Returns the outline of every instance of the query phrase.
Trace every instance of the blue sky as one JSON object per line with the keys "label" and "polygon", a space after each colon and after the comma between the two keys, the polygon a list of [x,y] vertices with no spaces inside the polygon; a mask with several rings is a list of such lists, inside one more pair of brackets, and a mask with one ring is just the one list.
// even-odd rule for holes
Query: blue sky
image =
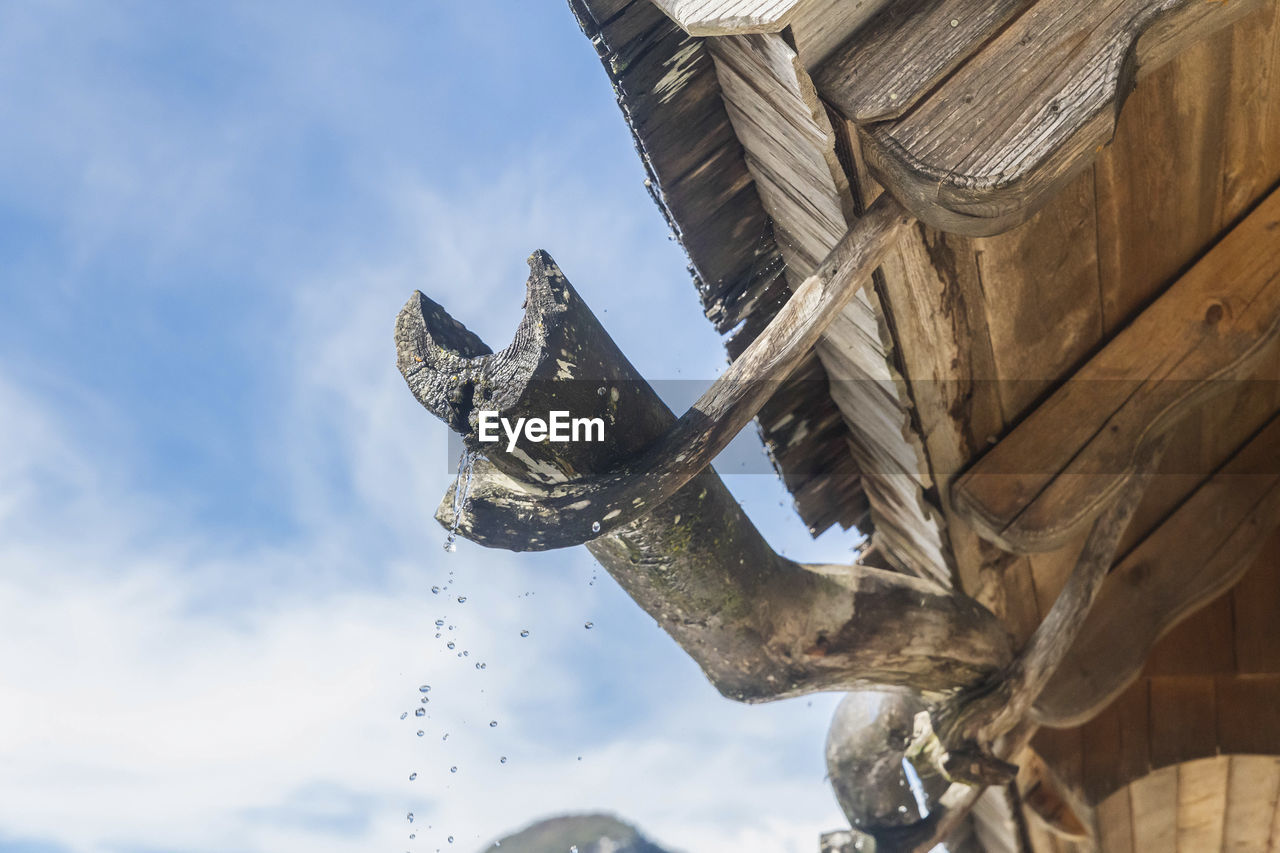
{"label": "blue sky", "polygon": [[[711,378],[724,366],[719,341],[702,316],[680,252],[643,189],[643,173],[595,53],[560,2],[2,3],[0,8],[0,350],[0,851],[363,851],[472,849],[545,813],[612,809],[668,845],[688,851],[808,851],[842,819],[822,778],[821,744],[836,696],[747,708],[722,700],[672,642],[580,550],[513,556],[470,546],[446,556],[432,513],[448,482],[445,430],[414,402],[394,368],[391,323],[410,291],[422,288],[493,345],[505,344],[519,319],[528,252],[547,248],[649,379]],[[852,534],[810,541],[772,476],[736,476],[729,483],[777,546],[817,560],[847,560]],[[421,683],[432,685],[426,718],[413,717]]]}

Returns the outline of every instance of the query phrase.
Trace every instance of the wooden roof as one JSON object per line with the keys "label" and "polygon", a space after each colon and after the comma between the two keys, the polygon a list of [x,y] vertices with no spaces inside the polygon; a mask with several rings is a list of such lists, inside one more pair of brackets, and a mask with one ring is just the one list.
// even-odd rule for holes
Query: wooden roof
{"label": "wooden roof", "polygon": [[1036,705],[1038,751],[1047,769],[1026,835],[1035,851],[1091,849],[1073,840],[1063,809],[1101,832],[1102,850],[1265,850],[1263,826],[1275,813],[1274,760],[1249,756],[1280,755],[1280,663],[1269,622],[1280,603],[1280,376],[1280,7],[1277,2],[1158,0],[917,0],[895,3],[571,0],[613,78],[662,207],[688,251],[708,315],[739,352],[885,188],[922,220],[821,339],[799,382],[784,388],[759,417],[767,443],[812,528],[856,522],[873,535],[875,563],[954,585],[991,607],[1020,644],[1041,624],[1075,564],[1093,522],[1136,472],[1135,463],[1156,434],[1169,437],[1161,468],[1140,502],[1081,635]]}

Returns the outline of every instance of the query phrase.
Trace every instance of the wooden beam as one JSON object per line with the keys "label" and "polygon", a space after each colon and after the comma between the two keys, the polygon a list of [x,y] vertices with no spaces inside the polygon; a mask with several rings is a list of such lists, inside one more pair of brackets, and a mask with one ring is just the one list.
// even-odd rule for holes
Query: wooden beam
{"label": "wooden beam", "polygon": [[654,4],[691,36],[719,36],[740,34],[778,32],[787,26],[798,6],[802,5],[803,0],[653,0]]}
{"label": "wooden beam", "polygon": [[[995,24],[1018,10],[1016,5],[947,0],[918,13],[919,30],[903,28],[886,41],[872,41],[873,49],[891,45],[880,65],[889,66],[893,57],[913,57],[905,73],[876,69],[867,75],[848,75],[847,69],[859,67],[860,34],[832,61],[820,92],[851,118],[884,116],[889,95],[915,107],[889,121],[869,121],[861,126],[872,172],[922,220],[943,230],[977,236],[996,234],[1024,221],[1062,185],[1090,163],[1114,134],[1116,118],[1137,78],[1163,64],[1198,37],[1233,22],[1258,5],[1259,0],[1235,0],[1225,3],[1197,0],[1039,0],[983,45]],[[970,48],[973,54],[939,84],[938,78]],[[890,85],[887,92],[871,91],[882,82]]]}
{"label": "wooden beam", "polygon": [[[571,547],[618,529],[661,505],[709,464],[808,355],[826,327],[861,287],[903,229],[914,220],[888,195],[871,207],[752,343],[672,427],[630,458],[615,458],[613,467],[582,477],[554,465],[517,489],[495,489],[454,519],[448,496],[439,510],[465,537],[484,545],[518,551]],[[428,329],[440,308],[416,295],[399,315],[396,334],[399,367],[417,397],[464,435],[464,442],[475,452],[492,453],[495,445],[481,445],[477,435],[480,394],[492,389],[492,409],[503,411],[518,400],[525,387],[553,384],[565,359],[539,323],[539,315],[566,310],[554,303],[539,307],[537,299],[553,300],[567,283],[552,263],[540,278],[555,281],[544,291],[530,289],[531,310],[518,332],[516,342],[497,359],[481,363],[442,353]],[[571,417],[610,416],[615,393],[630,393],[605,384],[598,399],[579,395],[576,408],[562,399],[555,408],[571,410]],[[554,445],[538,445],[535,454],[554,453]],[[572,329],[563,331],[568,343],[574,340]]]}
{"label": "wooden beam", "polygon": [[1024,553],[1055,550],[1098,514],[1137,471],[1135,463],[1144,443],[1169,430],[1188,412],[1245,377],[1280,333],[1280,191],[1274,192],[1143,313],[959,479],[953,487],[953,506],[985,537],[1009,550]]}
{"label": "wooden beam", "polygon": [[1081,725],[1107,706],[1138,677],[1156,641],[1184,619],[1234,586],[1252,564],[1280,520],[1280,419],[1278,415],[1212,478],[1193,493],[1169,518],[1119,562],[1109,576],[1072,649],[1035,704],[1034,713],[1041,724],[1059,727]]}
{"label": "wooden beam", "polygon": [[994,32],[1036,0],[953,0],[944,3],[933,0],[908,0],[890,5],[843,44],[815,71],[814,81],[820,91],[848,120],[863,124],[900,118],[934,87],[984,43]]}
{"label": "wooden beam", "polygon": [[[684,648],[726,697],[754,702],[819,691],[906,687],[934,696],[989,678],[1011,659],[1008,638],[995,616],[971,600],[921,579],[862,566],[802,566],[775,553],[755,528],[714,471],[701,466],[671,497],[653,503],[626,525],[593,535],[589,550],[638,604]],[[399,365],[417,399],[487,457],[474,463],[462,534],[483,529],[493,541],[521,545],[522,537],[545,536],[559,522],[555,510],[535,506],[530,516],[487,517],[510,504],[510,495],[540,494],[565,478],[599,476],[671,434],[676,419],[619,350],[576,291],[545,252],[532,256],[524,319],[511,346],[496,354],[437,304],[415,293],[396,326]],[[490,407],[508,418],[546,416],[551,408],[609,419],[603,442],[521,442],[515,447],[476,443],[477,410]],[[770,331],[806,349],[812,343],[813,327],[801,323]],[[812,290],[794,297],[821,313],[824,296]],[[450,508],[456,491],[451,490],[443,505]],[[453,514],[446,510],[442,522],[449,527]]]}

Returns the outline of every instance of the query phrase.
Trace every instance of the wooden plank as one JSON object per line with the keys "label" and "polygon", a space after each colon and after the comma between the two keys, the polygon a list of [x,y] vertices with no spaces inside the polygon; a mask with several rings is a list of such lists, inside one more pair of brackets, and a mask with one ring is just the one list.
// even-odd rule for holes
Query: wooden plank
{"label": "wooden plank", "polygon": [[[793,47],[779,35],[748,35],[719,38],[710,43],[729,115],[741,143],[763,205],[771,216],[792,285],[798,286],[822,257],[841,239],[857,205],[836,151],[836,133]],[[873,540],[893,567],[951,584],[951,560],[938,515],[923,496],[932,485],[919,443],[912,431],[904,385],[892,366],[893,356],[877,295],[869,289],[860,292],[828,325],[815,349],[830,379],[830,395],[844,415],[850,434],[850,453],[857,461],[875,529]]]}
{"label": "wooden plank", "polygon": [[[1279,416],[1211,480],[1196,491],[1166,522],[1120,561],[1103,586],[1077,641],[1035,705],[1038,719],[1049,725],[1068,725],[1085,721],[1136,678],[1156,642],[1178,622],[1230,589],[1250,568],[1280,522],[1280,472],[1274,462],[1280,454],[1280,420]],[[1241,633],[1234,629],[1234,607],[1226,600],[1214,644],[1198,633],[1189,633],[1179,648],[1182,653],[1202,644],[1201,671],[1233,670]],[[1262,608],[1248,633],[1273,631],[1274,610]],[[1184,671],[1195,668],[1189,658],[1179,663],[1176,655],[1158,671],[1169,673],[1179,664]]]}
{"label": "wooden plank", "polygon": [[[1145,670],[1149,675],[1210,675],[1233,674],[1236,668],[1235,653],[1235,632],[1232,595],[1220,595],[1171,629],[1154,645]],[[1180,585],[1180,579],[1175,579],[1170,572],[1167,580],[1173,585]],[[1184,555],[1178,563],[1185,564],[1189,555]],[[1248,567],[1249,561],[1242,560],[1238,564]],[[1218,585],[1229,583],[1226,578],[1222,578]],[[1280,524],[1280,510],[1274,519]]]}
{"label": "wooden plank", "polygon": [[[1225,237],[1209,253],[958,481],[952,503],[987,537],[1014,551],[1051,550],[1099,513],[1111,495],[1134,474],[1134,459],[1144,439],[1170,428],[1186,412],[1243,378],[1280,334],[1280,241],[1274,237],[1280,226],[1280,195],[1277,191]],[[1163,342],[1158,358],[1152,358],[1152,341]]]}
{"label": "wooden plank", "polygon": [[1178,783],[1177,848],[1178,853],[1201,853],[1220,849],[1223,836],[1227,805],[1227,793],[1230,758],[1219,756],[1184,763],[1177,767]]}
{"label": "wooden plank", "polygon": [[1133,843],[1134,850],[1144,853],[1159,851],[1176,851],[1177,839],[1177,769],[1171,767],[1156,771],[1134,782],[1129,788],[1132,813]]}
{"label": "wooden plank", "polygon": [[1215,683],[1217,714],[1217,738],[1221,751],[1226,753],[1280,755],[1280,676],[1229,676],[1218,678]]}
{"label": "wooden plank", "polygon": [[1109,797],[1096,806],[1095,811],[1098,824],[1101,853],[1143,853],[1135,848],[1132,818],[1132,808],[1129,788],[1124,788]]}
{"label": "wooden plank", "polygon": [[1150,679],[1150,747],[1152,766],[1159,768],[1214,755],[1217,750],[1217,733],[1215,711],[1215,682],[1213,677],[1155,677]]}
{"label": "wooden plank", "polygon": [[[1208,31],[1231,23],[1257,5],[1253,0],[1210,4],[1199,0],[1039,0],[1003,30],[900,119],[864,125],[868,159],[878,180],[893,191],[921,219],[945,230],[974,235],[996,234],[1026,219],[1071,177],[1089,165],[1114,134],[1116,116],[1136,77],[1149,72]],[[828,87],[825,94],[834,100],[840,97]]]}
{"label": "wooden plank", "polygon": [[1268,539],[1253,565],[1233,591],[1233,601],[1235,616],[1235,650],[1238,668],[1241,673],[1280,673],[1280,633],[1275,622],[1280,611],[1280,533],[1275,533]]}
{"label": "wooden plank", "polygon": [[861,124],[899,118],[1011,18],[1028,7],[1033,0],[953,0],[947,3],[930,0],[908,0],[891,5],[845,43],[813,74],[819,91],[847,118]]}
{"label": "wooden plank", "polygon": [[1280,789],[1280,759],[1272,757],[1232,755],[1230,761],[1225,827],[1222,848],[1225,853],[1248,853],[1266,850],[1271,832],[1271,823]]}
{"label": "wooden plank", "polygon": [[690,35],[703,36],[719,36],[752,33],[771,33],[780,31],[788,24],[793,13],[802,0],[653,0],[654,4]]}

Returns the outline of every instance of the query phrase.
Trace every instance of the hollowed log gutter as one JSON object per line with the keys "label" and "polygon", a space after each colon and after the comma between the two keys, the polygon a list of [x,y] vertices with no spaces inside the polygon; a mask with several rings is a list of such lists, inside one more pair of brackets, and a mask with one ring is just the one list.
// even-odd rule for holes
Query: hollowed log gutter
{"label": "hollowed log gutter", "polygon": [[[533,254],[524,317],[510,347],[495,353],[431,299],[415,292],[397,319],[398,364],[417,400],[456,431],[469,449],[485,455],[475,463],[468,505],[459,533],[486,545],[525,551],[534,539],[552,539],[559,523],[581,524],[595,516],[603,531],[586,545],[594,557],[700,666],[721,694],[740,701],[758,702],[819,691],[906,687],[936,701],[991,678],[1011,661],[1009,638],[997,619],[973,600],[920,579],[863,566],[805,566],[776,553],[755,528],[714,471],[695,455],[681,462],[683,483],[666,499],[652,501],[627,521],[591,504],[566,508],[532,499],[562,484],[579,484],[618,469],[632,470],[677,432],[677,419],[620,351],[548,255]],[[572,416],[605,419],[604,442],[521,443],[510,453],[505,442],[480,444],[477,429],[481,410],[492,410],[511,420],[567,410]],[[788,343],[802,342],[809,329],[803,323],[781,331]],[[452,489],[436,515],[447,526],[454,521]],[[752,399],[768,397],[768,384],[745,391]],[[868,258],[856,252],[844,260],[861,267]]]}

